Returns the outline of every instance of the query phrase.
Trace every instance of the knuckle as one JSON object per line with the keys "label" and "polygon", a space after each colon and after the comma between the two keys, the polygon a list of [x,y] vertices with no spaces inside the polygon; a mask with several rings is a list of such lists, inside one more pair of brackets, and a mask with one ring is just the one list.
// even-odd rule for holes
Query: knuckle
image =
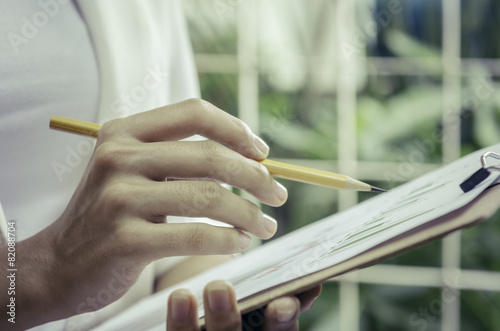
{"label": "knuckle", "polygon": [[121,226],[115,231],[112,242],[117,256],[128,256],[132,254],[137,251],[137,245],[135,244],[137,237],[137,231],[129,229],[129,227],[125,226]]}
{"label": "knuckle", "polygon": [[122,211],[126,209],[129,209],[133,202],[131,197],[135,196],[134,195],[131,190],[131,186],[126,183],[122,182],[116,182],[109,184],[104,188],[101,196],[104,202],[106,207],[113,211]]}
{"label": "knuckle", "polygon": [[209,216],[209,211],[218,208],[221,203],[222,187],[214,181],[208,180],[207,181],[203,181],[188,183],[184,184],[177,192],[178,196],[182,201],[186,201],[186,206],[182,206],[184,210],[189,209],[189,215],[183,215],[186,216]]}
{"label": "knuckle", "polygon": [[218,109],[208,102],[202,99],[196,98],[191,98],[183,102],[183,114],[187,123],[185,125],[189,127],[191,130],[203,135],[209,135],[214,129],[212,128],[213,124],[214,112]]}
{"label": "knuckle", "polygon": [[193,107],[197,107],[195,106],[200,105],[201,101],[203,101],[202,99],[198,98],[188,98],[190,99],[186,99],[183,103],[187,105]]}
{"label": "knuckle", "polygon": [[204,163],[211,164],[216,163],[216,161],[220,159],[220,153],[221,155],[220,146],[218,143],[208,140],[210,141],[205,141],[200,144],[200,149],[201,157]]}
{"label": "knuckle", "polygon": [[208,208],[215,209],[221,206],[222,202],[222,190],[225,189],[221,187],[221,185],[214,181],[210,180],[203,183],[202,188],[200,196],[200,202],[204,208]]}
{"label": "knuckle", "polygon": [[219,241],[221,246],[221,253],[236,252],[240,251],[239,244],[239,234],[237,231],[231,230],[233,231],[226,231],[222,232],[221,231],[222,235]]}
{"label": "knuckle", "polygon": [[186,105],[189,110],[193,112],[194,115],[202,115],[204,111],[205,112],[209,111],[213,109],[213,105],[210,103],[202,99],[198,98],[192,98],[185,101]]}
{"label": "knuckle", "polygon": [[270,179],[272,178],[269,173],[269,172],[265,166],[258,162],[254,161],[253,161],[251,162],[250,162],[256,176],[260,177],[261,179],[263,178]]}
{"label": "knuckle", "polygon": [[102,170],[111,169],[115,169],[119,167],[123,162],[123,156],[126,154],[124,146],[118,143],[114,142],[106,141],[97,146],[94,153],[94,163],[97,168]]}
{"label": "knuckle", "polygon": [[206,228],[207,225],[202,224],[198,224],[200,225],[197,225],[190,231],[188,241],[189,242],[191,247],[196,251],[201,251],[205,249],[207,245],[208,236],[208,232]]}
{"label": "knuckle", "polygon": [[[142,223],[130,219],[125,222],[123,222],[116,226],[114,231],[112,240],[108,240],[112,246],[112,256],[117,257],[126,257],[128,261],[134,261],[130,267],[138,267],[142,263],[147,263],[147,259],[145,253],[146,243],[151,241],[147,234],[141,231]],[[135,256],[139,259],[134,259]]]}
{"label": "knuckle", "polygon": [[239,119],[233,116],[230,116],[231,120],[234,127],[234,128],[247,138],[251,140],[252,132],[248,125],[246,123]]}
{"label": "knuckle", "polygon": [[243,121],[238,118],[231,115],[229,115],[230,122],[234,130],[237,132],[241,139],[240,148],[252,148],[254,145],[254,135],[250,127]]}
{"label": "knuckle", "polygon": [[189,206],[189,202],[194,198],[198,191],[197,186],[192,182],[186,182],[181,184],[177,189],[176,187],[176,193],[180,201],[185,201]]}
{"label": "knuckle", "polygon": [[99,132],[98,138],[101,140],[106,140],[118,134],[123,128],[125,119],[121,118],[117,118],[109,121],[103,124]]}
{"label": "knuckle", "polygon": [[195,101],[197,106],[198,106],[197,108],[203,111],[210,111],[214,108],[212,104],[209,102],[205,100],[198,98],[196,98]]}

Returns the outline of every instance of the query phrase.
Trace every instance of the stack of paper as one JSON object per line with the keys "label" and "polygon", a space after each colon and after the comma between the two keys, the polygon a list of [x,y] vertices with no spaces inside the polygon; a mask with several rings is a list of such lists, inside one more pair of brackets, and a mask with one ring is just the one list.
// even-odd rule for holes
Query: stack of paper
{"label": "stack of paper", "polygon": [[[481,167],[480,156],[487,151],[500,152],[500,144],[467,155],[457,161],[385,193],[376,196],[347,210],[318,221],[262,246],[229,262],[143,300],[97,329],[102,330],[165,330],[166,306],[168,295],[176,288],[188,288],[198,295],[200,304],[199,313],[203,317],[202,292],[205,285],[213,280],[223,279],[233,284],[242,309],[247,310],[261,306],[275,297],[290,293],[295,293],[341,273],[373,263],[381,259],[472,223],[487,216],[500,207],[499,190],[491,191],[487,205],[492,208],[474,207],[474,201],[487,188],[500,181],[500,172],[494,172],[484,181],[471,191],[463,193],[459,186],[462,181]],[[490,198],[494,192],[495,198]]]}

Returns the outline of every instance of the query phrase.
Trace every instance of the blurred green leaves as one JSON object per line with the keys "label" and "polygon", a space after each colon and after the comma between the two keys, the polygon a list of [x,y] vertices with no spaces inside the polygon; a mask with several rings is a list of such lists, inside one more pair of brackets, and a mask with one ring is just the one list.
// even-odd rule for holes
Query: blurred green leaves
{"label": "blurred green leaves", "polygon": [[[496,32],[500,30],[500,2],[492,0],[476,1],[461,1],[460,53],[462,57],[451,65],[443,60],[443,23],[443,2],[431,0],[419,1],[401,0],[401,14],[390,16],[387,24],[378,24],[375,35],[364,34],[363,45],[355,53],[361,56],[354,58],[356,90],[356,149],[359,169],[375,163],[405,163],[412,152],[419,151],[422,156],[419,162],[438,166],[442,161],[442,131],[449,114],[458,116],[461,153],[465,154],[500,141],[500,43]],[[338,75],[342,64],[338,41],[339,28],[338,1],[273,0],[254,2],[257,11],[255,31],[257,47],[253,67],[258,73],[258,115],[261,135],[271,147],[270,158],[292,159],[296,162],[318,161],[330,170],[334,170],[338,162],[338,132],[344,123],[338,123],[338,116],[344,109],[338,109]],[[219,11],[213,1],[183,0],[195,54],[220,57],[220,61],[230,58],[228,65],[218,62],[221,73],[206,67],[200,74],[202,97],[234,115],[238,115],[238,93],[247,93],[239,90],[238,53],[238,15],[246,14],[238,9],[247,1],[219,0],[227,5],[224,12]],[[440,290],[431,288],[360,285],[361,330],[418,330],[422,328],[419,312],[440,298]],[[289,191],[289,201],[279,209],[262,205],[263,211],[277,218],[280,235],[338,211],[338,191],[282,180]],[[500,271],[500,224],[500,212],[489,221],[462,232],[461,268]],[[462,330],[492,330],[500,328],[499,294],[464,291],[460,301]],[[302,330],[329,330],[332,325],[338,325],[338,285],[329,283],[314,309],[303,316]],[[383,262],[388,264],[441,267],[441,241],[436,241]],[[356,1],[356,31],[364,31],[366,21],[373,21],[376,14],[390,5],[391,0]],[[424,319],[426,330],[440,330],[441,314],[435,314],[432,319]],[[453,104],[447,103],[446,79],[454,79]],[[378,178],[370,178],[373,182],[386,180],[382,172]],[[444,71],[458,67],[458,73]],[[361,201],[370,196],[359,194]]]}

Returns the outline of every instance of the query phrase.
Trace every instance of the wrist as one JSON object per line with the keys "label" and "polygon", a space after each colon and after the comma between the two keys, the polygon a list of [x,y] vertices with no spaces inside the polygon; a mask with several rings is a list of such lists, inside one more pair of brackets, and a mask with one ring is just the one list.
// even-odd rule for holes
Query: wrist
{"label": "wrist", "polygon": [[54,252],[51,241],[46,230],[44,230],[34,236],[22,241],[17,244],[17,273],[16,300],[19,308],[18,317],[18,323],[24,328],[38,325],[66,317],[58,298],[55,284],[58,284]]}

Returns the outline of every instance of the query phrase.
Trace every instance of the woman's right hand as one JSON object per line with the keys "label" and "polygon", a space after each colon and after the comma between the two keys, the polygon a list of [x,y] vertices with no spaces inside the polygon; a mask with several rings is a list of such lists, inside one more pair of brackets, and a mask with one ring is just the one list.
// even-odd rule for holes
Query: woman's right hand
{"label": "woman's right hand", "polygon": [[[276,232],[277,223],[262,213],[256,205],[236,195],[221,186],[221,182],[246,190],[263,203],[273,206],[283,205],[287,197],[286,189],[274,180],[265,167],[256,161],[267,157],[268,147],[243,122],[202,100],[192,99],[186,101],[105,123],[99,134],[96,146],[85,173],[64,213],[56,222],[22,246],[25,256],[39,257],[36,266],[26,267],[26,273],[34,272],[41,280],[31,283],[29,275],[25,274],[23,278],[27,285],[43,286],[46,290],[40,294],[45,298],[39,302],[29,301],[28,306],[35,310],[38,303],[51,306],[38,317],[43,322],[101,308],[119,298],[135,281],[147,264],[164,257],[187,255],[228,254],[240,252],[250,245],[251,240],[244,230],[266,240]],[[238,228],[216,227],[199,223],[169,224],[164,221],[168,215],[195,217],[208,217],[231,224]],[[128,281],[115,284],[116,290],[104,303],[99,300],[89,303],[87,298],[96,298],[100,290],[108,287],[117,273]],[[199,133],[210,140],[196,142],[178,141]]]}

